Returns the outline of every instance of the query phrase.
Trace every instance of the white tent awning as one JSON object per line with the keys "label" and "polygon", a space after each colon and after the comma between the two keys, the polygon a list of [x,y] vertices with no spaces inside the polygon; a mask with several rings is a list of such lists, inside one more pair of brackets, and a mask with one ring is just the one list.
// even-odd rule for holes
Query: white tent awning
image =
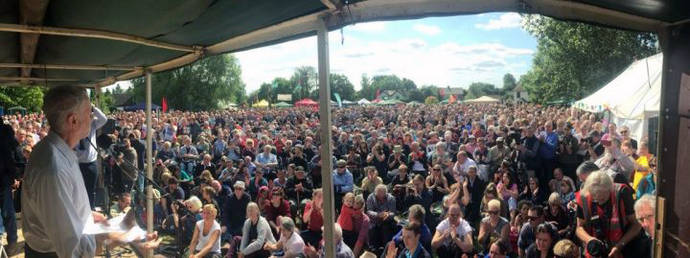
{"label": "white tent awning", "polygon": [[575,102],[573,106],[579,109],[591,112],[602,112],[608,109],[618,118],[629,119],[641,119],[658,115],[660,104],[661,82],[661,76],[663,61],[662,53],[643,59],[634,62],[618,76],[606,85],[596,92],[581,100]]}

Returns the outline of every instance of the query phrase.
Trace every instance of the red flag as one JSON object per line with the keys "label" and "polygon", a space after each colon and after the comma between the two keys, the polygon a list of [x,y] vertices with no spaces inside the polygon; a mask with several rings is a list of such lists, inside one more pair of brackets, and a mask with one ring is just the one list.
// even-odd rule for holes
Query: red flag
{"label": "red flag", "polygon": [[376,94],[376,95],[375,99],[379,99],[380,95],[380,89],[377,89]]}
{"label": "red flag", "polygon": [[457,99],[455,95],[450,95],[449,100],[448,102],[450,103],[454,103]]}
{"label": "red flag", "polygon": [[166,113],[168,109],[167,101],[165,97],[163,97],[162,100],[162,105],[161,103],[162,108],[162,112]]}

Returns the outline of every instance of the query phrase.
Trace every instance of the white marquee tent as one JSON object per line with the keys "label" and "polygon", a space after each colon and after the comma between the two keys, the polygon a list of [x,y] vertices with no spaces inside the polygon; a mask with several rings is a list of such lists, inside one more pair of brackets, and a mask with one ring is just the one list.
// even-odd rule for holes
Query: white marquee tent
{"label": "white marquee tent", "polygon": [[367,105],[371,104],[371,102],[365,98],[363,98],[358,101],[357,102],[358,105]]}
{"label": "white marquee tent", "polygon": [[607,110],[611,112],[611,120],[619,126],[626,125],[631,129],[631,136],[639,140],[648,135],[647,129],[648,119],[659,115],[661,87],[662,82],[661,78],[663,59],[662,53],[643,59],[634,62],[618,76],[601,89],[587,97],[574,103],[573,106],[579,109],[591,112],[603,112]]}
{"label": "white marquee tent", "polygon": [[500,100],[487,96],[481,96],[481,97],[464,101],[464,103],[498,103],[499,101]]}

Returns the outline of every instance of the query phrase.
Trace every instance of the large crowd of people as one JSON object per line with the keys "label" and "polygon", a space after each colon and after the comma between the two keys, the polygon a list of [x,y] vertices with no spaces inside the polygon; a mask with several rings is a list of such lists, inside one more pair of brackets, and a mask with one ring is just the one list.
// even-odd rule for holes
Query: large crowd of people
{"label": "large crowd of people", "polygon": [[[108,210],[113,216],[134,209],[145,209],[139,185],[154,183],[154,224],[159,233],[174,236],[174,252],[190,257],[324,257],[322,227],[328,221],[323,220],[322,159],[331,159],[336,222],[335,233],[336,257],[485,257],[648,257],[654,226],[656,159],[649,151],[646,138],[636,142],[625,125],[618,127],[596,115],[572,108],[529,104],[452,104],[413,106],[359,106],[333,109],[332,157],[322,157],[319,130],[319,112],[305,108],[228,110],[196,112],[178,111],[154,114],[151,131],[146,128],[145,112],[116,112],[106,115],[94,106],[90,135],[80,141],[75,149],[92,210]],[[0,191],[2,216],[10,245],[17,242],[14,211],[19,205],[23,174],[35,144],[45,138],[51,130],[43,113],[3,116]],[[144,139],[153,132],[153,182],[143,180],[147,147]],[[115,200],[103,203],[105,191],[98,191],[105,184]]]}

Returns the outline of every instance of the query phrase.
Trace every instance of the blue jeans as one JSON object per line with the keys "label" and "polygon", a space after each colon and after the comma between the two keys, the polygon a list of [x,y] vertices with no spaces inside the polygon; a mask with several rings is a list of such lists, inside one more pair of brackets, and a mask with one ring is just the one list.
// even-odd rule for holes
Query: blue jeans
{"label": "blue jeans", "polygon": [[5,189],[0,190],[0,195],[2,199],[2,207],[0,212],[2,216],[2,224],[4,227],[7,234],[7,239],[9,243],[17,243],[17,230],[16,215],[13,201],[11,191],[11,187],[7,186],[8,187],[2,187]]}
{"label": "blue jeans", "polygon": [[92,210],[95,208],[95,202],[96,188],[98,176],[97,162],[91,162],[89,163],[80,163],[79,165],[83,178],[89,200],[90,206]]}

